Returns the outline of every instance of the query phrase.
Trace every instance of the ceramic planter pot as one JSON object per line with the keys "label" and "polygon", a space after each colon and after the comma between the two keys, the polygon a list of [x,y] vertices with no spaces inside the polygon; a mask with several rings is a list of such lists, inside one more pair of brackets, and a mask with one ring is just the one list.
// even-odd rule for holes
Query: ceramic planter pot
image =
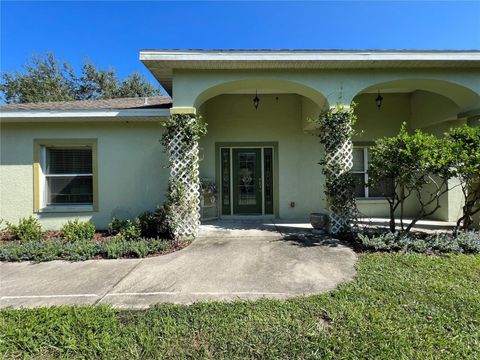
{"label": "ceramic planter pot", "polygon": [[310,216],[310,222],[312,226],[315,230],[321,230],[327,232],[328,232],[329,228],[329,216],[328,214],[320,213],[311,213]]}

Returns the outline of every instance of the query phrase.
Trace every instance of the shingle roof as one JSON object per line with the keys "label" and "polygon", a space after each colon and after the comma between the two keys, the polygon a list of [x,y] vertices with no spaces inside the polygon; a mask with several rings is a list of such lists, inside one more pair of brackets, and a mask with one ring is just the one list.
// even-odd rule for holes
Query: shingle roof
{"label": "shingle roof", "polygon": [[116,98],[115,99],[101,100],[64,101],[54,102],[26,103],[1,105],[0,110],[4,111],[19,110],[90,110],[113,109],[141,109],[164,108],[170,108],[172,105],[172,99],[168,96],[155,96],[153,97]]}

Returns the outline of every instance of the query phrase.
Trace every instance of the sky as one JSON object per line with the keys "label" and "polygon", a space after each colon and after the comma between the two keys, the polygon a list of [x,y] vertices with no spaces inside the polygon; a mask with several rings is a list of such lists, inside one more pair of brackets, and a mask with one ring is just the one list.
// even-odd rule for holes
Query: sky
{"label": "sky", "polygon": [[153,79],[138,58],[140,49],[368,49],[389,49],[480,50],[480,0],[467,2],[455,1],[426,1],[422,2],[404,1],[374,1],[258,2],[228,2],[212,1],[208,2],[122,1],[48,1],[0,1],[1,19],[0,71],[4,72],[19,70],[32,54],[52,52],[59,58],[79,67],[86,58],[101,68],[114,67],[122,78],[134,71],[138,71]]}

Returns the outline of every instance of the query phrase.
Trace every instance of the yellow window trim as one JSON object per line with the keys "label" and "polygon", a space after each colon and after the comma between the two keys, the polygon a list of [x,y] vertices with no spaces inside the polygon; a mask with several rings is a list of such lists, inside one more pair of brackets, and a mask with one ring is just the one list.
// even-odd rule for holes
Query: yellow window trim
{"label": "yellow window trim", "polygon": [[34,212],[38,212],[41,210],[40,205],[41,194],[40,193],[40,171],[41,173],[40,155],[42,147],[63,146],[90,146],[92,149],[92,163],[93,201],[93,211],[98,211],[98,170],[97,147],[97,139],[34,139],[33,170],[34,184]]}

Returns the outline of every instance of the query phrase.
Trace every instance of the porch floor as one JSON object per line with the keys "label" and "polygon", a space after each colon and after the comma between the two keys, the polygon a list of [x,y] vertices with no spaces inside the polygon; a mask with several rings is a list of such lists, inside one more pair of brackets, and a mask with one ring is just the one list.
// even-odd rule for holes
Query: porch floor
{"label": "porch floor", "polygon": [[[203,222],[200,228],[199,237],[255,237],[259,236],[272,237],[286,236],[290,234],[308,232],[313,229],[308,220],[302,219],[267,219],[251,218],[245,217],[244,219],[240,218],[211,220]],[[452,230],[457,223],[451,222],[432,220],[419,220],[412,230],[432,233]],[[389,224],[389,219],[385,218],[360,218],[359,223],[360,227],[371,227],[388,228]],[[405,223],[410,220],[406,218]],[[395,222],[399,226],[400,222]]]}

